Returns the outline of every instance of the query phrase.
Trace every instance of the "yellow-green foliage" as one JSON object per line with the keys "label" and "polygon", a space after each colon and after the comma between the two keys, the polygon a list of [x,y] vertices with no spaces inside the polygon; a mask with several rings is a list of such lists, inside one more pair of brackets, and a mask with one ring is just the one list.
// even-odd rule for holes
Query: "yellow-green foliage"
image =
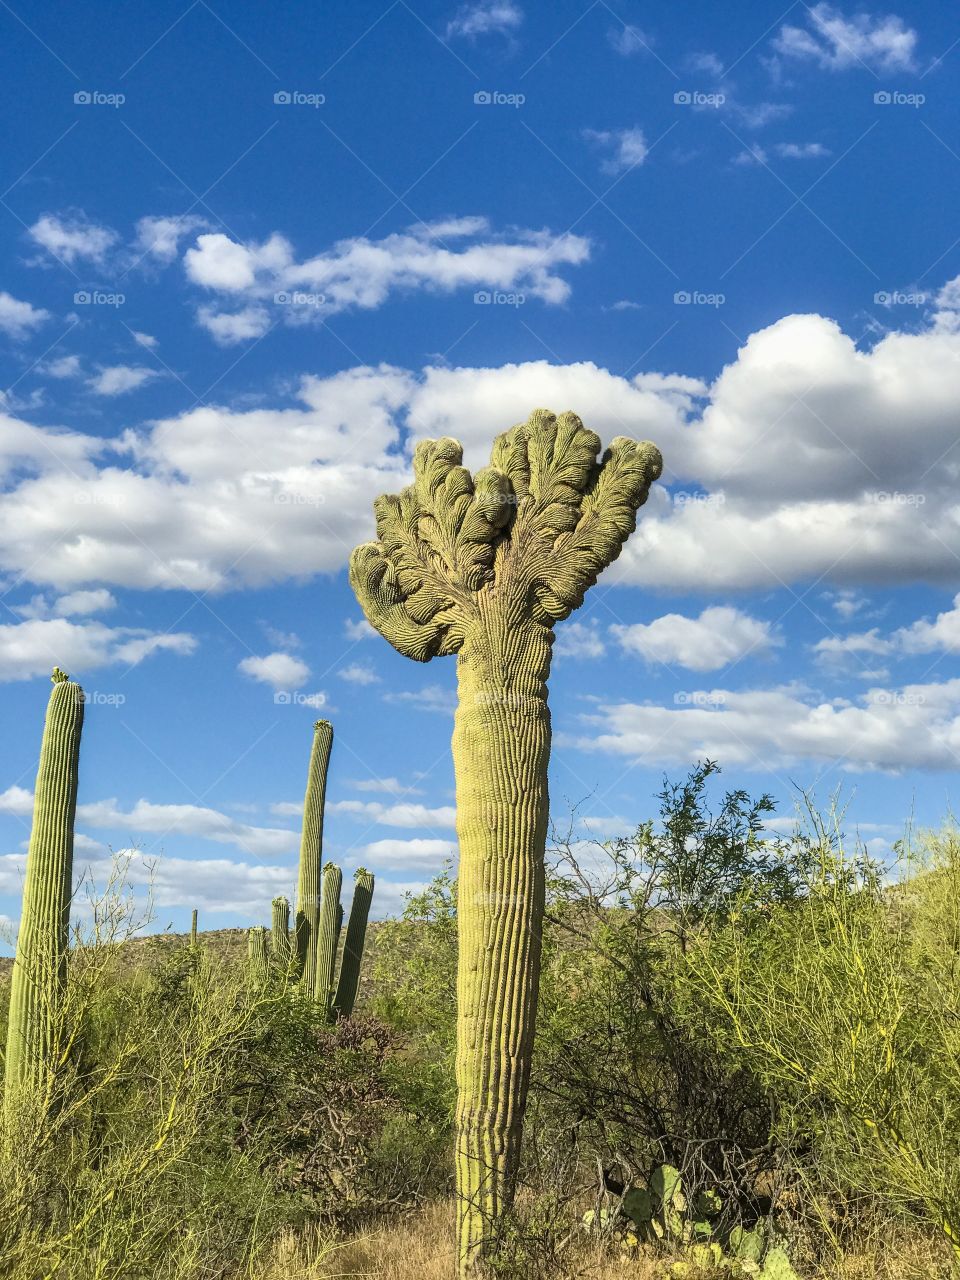
{"label": "yellow-green foliage", "polygon": [[63,1048],[60,1028],[62,995],[66,973],[80,742],[84,709],[83,690],[56,667],[46,715],[35,793],[34,813],[27,860],[21,916],[12,980],[5,1060],[5,1107],[10,1114],[26,1106],[25,1094],[33,1094],[32,1102],[42,1108]]}
{"label": "yellow-green foliage", "polygon": [[577,608],[603,568],[617,557],[663,464],[655,446],[618,437],[601,457],[601,440],[573,414],[536,410],[528,420],[496,438],[489,467],[472,476],[462,465],[462,447],[452,438],[420,441],[414,453],[414,483],[399,494],[375,501],[378,541],[357,547],[350,560],[350,580],[368,619],[398,651],[421,662],[440,654],[458,654],[459,701],[453,737],[460,860],[457,1081],[459,1091],[457,1153],[460,1266],[465,1272],[475,1264],[514,1192],[534,1033],[544,891],[543,859],[548,817],[547,768],[551,743],[547,687],[554,624]]}

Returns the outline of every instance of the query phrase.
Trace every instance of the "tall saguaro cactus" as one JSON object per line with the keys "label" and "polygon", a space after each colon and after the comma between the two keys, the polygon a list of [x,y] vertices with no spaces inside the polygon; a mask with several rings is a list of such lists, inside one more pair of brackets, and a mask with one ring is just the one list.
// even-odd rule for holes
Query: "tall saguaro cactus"
{"label": "tall saguaro cactus", "polygon": [[250,982],[256,986],[262,986],[267,980],[269,973],[269,964],[267,942],[267,932],[264,926],[256,926],[248,930],[248,971]]}
{"label": "tall saguaro cactus", "polygon": [[355,885],[341,961],[336,994],[333,1005],[336,1016],[349,1018],[352,1014],[358,990],[366,930],[374,887],[374,875],[360,866],[355,873]]}
{"label": "tall saguaro cactus", "polygon": [[292,953],[289,934],[290,904],[288,899],[284,895],[279,895],[272,900],[271,945],[271,950],[274,961],[280,967],[285,969],[290,963]]}
{"label": "tall saguaro cactus", "polygon": [[323,822],[327,773],[333,738],[333,727],[328,721],[318,720],[314,726],[314,735],[304,805],[296,906],[295,930],[297,959],[304,992],[311,997],[315,993],[318,950],[318,927],[320,907]]}
{"label": "tall saguaro cactus", "polygon": [[5,1063],[5,1109],[11,1118],[24,1094],[42,1095],[48,1085],[66,971],[80,744],[84,712],[83,691],[58,668],[54,668],[36,781],[33,820],[27,858],[21,918],[12,977]]}
{"label": "tall saguaro cactus", "polygon": [[323,1002],[329,1012],[333,990],[333,979],[337,946],[339,938],[342,913],[340,902],[342,875],[341,869],[329,861],[323,869],[321,904],[318,928],[317,969],[314,995],[317,1000]]}
{"label": "tall saguaro cactus", "polygon": [[551,733],[546,691],[555,624],[577,608],[601,571],[618,556],[663,465],[656,447],[618,436],[600,457],[600,439],[573,414],[536,410],[528,420],[497,437],[490,465],[473,476],[461,465],[463,448],[452,438],[419,442],[414,453],[414,483],[399,494],[376,499],[378,541],[356,547],[350,562],[351,582],[369,622],[400,652],[419,661],[456,653],[459,694],[453,737],[460,857],[457,1064],[457,1170],[460,1267],[464,1274],[474,1268],[514,1192],[536,1016],[544,893],[543,863],[548,816],[547,771]]}

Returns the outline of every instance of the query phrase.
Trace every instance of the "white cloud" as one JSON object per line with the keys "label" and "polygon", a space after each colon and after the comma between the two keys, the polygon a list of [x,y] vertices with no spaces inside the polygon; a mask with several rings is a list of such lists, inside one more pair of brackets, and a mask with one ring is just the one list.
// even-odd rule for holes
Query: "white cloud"
{"label": "white cloud", "polygon": [[27,302],[21,301],[4,291],[0,291],[0,331],[16,339],[23,338],[40,326],[50,317],[50,313],[42,308],[36,308]]}
{"label": "white cloud", "polygon": [[291,243],[277,233],[261,244],[241,244],[220,233],[201,234],[183,258],[187,276],[194,283],[221,296],[217,304],[201,306],[197,319],[223,345],[259,337],[275,322],[306,323],[352,308],[371,309],[381,306],[391,294],[421,289],[445,294],[463,288],[520,291],[551,305],[564,302],[570,294],[569,285],[556,268],[584,263],[589,256],[589,241],[571,233],[556,235],[544,230],[516,230],[509,236],[495,236],[484,218],[466,217],[432,224],[421,224],[375,241],[360,236],[338,242],[330,250],[298,263]]}
{"label": "white cloud", "polygon": [[664,615],[648,624],[614,625],[609,629],[625,651],[642,657],[651,663],[658,662],[669,666],[674,664],[695,671],[713,671],[736,662],[749,654],[764,654],[780,642],[773,632],[770,623],[750,616],[731,606],[706,607],[697,619],[675,614]]}
{"label": "white cloud", "polygon": [[160,838],[168,834],[184,835],[236,846],[251,855],[275,855],[292,852],[299,847],[299,833],[289,830],[251,826],[217,810],[200,805],[156,803],[140,798],[130,809],[125,809],[113,798],[77,806],[77,823],[100,829],[115,830],[126,838],[132,833],[153,835]]}
{"label": "white cloud", "polygon": [[81,363],[78,355],[70,354],[51,361],[41,367],[43,372],[56,379],[68,379],[80,376],[81,372]]}
{"label": "white cloud", "polygon": [[254,679],[270,685],[277,690],[294,690],[300,688],[306,681],[311,671],[305,662],[294,656],[279,651],[263,656],[252,656],[242,659],[237,668],[244,674]]}
{"label": "white cloud", "polygon": [[828,665],[843,667],[847,658],[858,659],[862,656],[881,656],[926,654],[931,653],[960,654],[960,595],[956,595],[951,609],[941,612],[934,620],[920,619],[885,636],[875,627],[863,632],[850,633],[844,636],[828,637],[818,642],[814,647],[815,654]]}
{"label": "white cloud", "polygon": [[0,625],[0,681],[22,680],[49,673],[55,664],[80,675],[108,666],[120,664],[135,665],[155,652],[164,651],[187,656],[195,650],[197,641],[188,633],[154,633],[144,629],[124,627],[111,628],[99,622],[76,623],[62,617],[47,619],[28,619],[20,623]]}
{"label": "white cloud", "polygon": [[204,218],[189,215],[179,217],[149,216],[141,218],[137,224],[136,231],[135,250],[142,254],[156,259],[163,264],[168,264],[175,260],[179,252],[180,241],[197,230],[208,225]]}
{"label": "white cloud", "polygon": [[148,350],[154,350],[159,344],[156,338],[146,333],[137,331],[132,331],[132,336],[137,343]]}
{"label": "white cloud", "polygon": [[639,126],[622,130],[608,131],[599,131],[591,129],[583,129],[583,136],[608,153],[608,157],[601,163],[602,171],[612,174],[617,174],[642,164],[649,152],[644,132]]}
{"label": "white cloud", "polygon": [[560,658],[598,658],[606,652],[606,647],[596,622],[583,622],[576,620],[559,624],[553,649],[554,656]]}
{"label": "white cloud", "polygon": [[358,855],[360,863],[374,870],[381,869],[388,871],[412,869],[434,871],[439,871],[446,860],[456,858],[457,848],[455,842],[438,839],[417,838],[405,840],[387,838],[367,844]]}
{"label": "white cloud", "polygon": [[841,698],[820,701],[789,688],[769,690],[701,690],[686,693],[687,705],[679,709],[626,703],[602,706],[598,712],[580,717],[596,733],[576,739],[582,749],[619,754],[657,767],[708,758],[722,760],[725,765],[761,771],[789,767],[803,761],[850,771],[956,770],[960,762],[960,678],[937,684],[907,685],[898,689],[871,688],[854,701]]}
{"label": "white cloud", "polygon": [[809,142],[807,143],[779,143],[774,145],[774,149],[778,155],[785,158],[802,159],[823,157],[830,154],[829,150],[819,142]]}
{"label": "white cloud", "polygon": [[116,365],[101,368],[98,373],[89,380],[88,384],[95,394],[112,397],[134,390],[159,375],[156,370],[139,366]]}
{"label": "white cloud", "polygon": [[420,790],[412,786],[406,786],[394,777],[374,778],[350,781],[347,785],[361,792],[375,792],[396,795],[402,795],[423,794]]}
{"label": "white cloud", "polygon": [[68,217],[52,214],[43,214],[27,231],[36,244],[69,266],[83,259],[101,265],[107,253],[119,239],[114,231],[89,221],[82,215]]}
{"label": "white cloud", "polygon": [[398,691],[384,694],[383,698],[385,702],[412,706],[420,710],[452,715],[456,709],[457,700],[455,690],[438,685],[428,685],[416,691]]}
{"label": "white cloud", "polygon": [[17,785],[12,785],[0,794],[0,812],[8,813],[20,816],[30,816],[33,812],[34,799],[33,792]]}
{"label": "white cloud", "polygon": [[104,588],[90,590],[80,590],[66,594],[54,602],[53,611],[57,616],[66,617],[99,613],[116,607],[116,601],[110,592]]}
{"label": "white cloud", "polygon": [[828,3],[819,3],[807,9],[808,27],[784,25],[773,43],[780,54],[801,60],[814,62],[823,69],[836,71],[862,66],[882,72],[913,70],[917,33],[895,15],[876,18],[863,12],[846,18]]}
{"label": "white cloud", "polygon": [[613,303],[609,309],[612,311],[625,311],[642,310],[641,304],[631,300],[626,299],[622,299]]}
{"label": "white cloud", "polygon": [[455,827],[456,809],[452,806],[429,807],[419,803],[403,802],[387,805],[373,801],[346,800],[327,801],[326,810],[333,814],[344,814],[381,825],[410,828],[435,827]]}
{"label": "white cloud", "polygon": [[369,666],[358,663],[352,663],[343,668],[337,673],[340,678],[350,683],[365,686],[380,682],[380,678]]}
{"label": "white cloud", "polygon": [[648,52],[653,41],[651,37],[636,26],[625,25],[620,28],[610,28],[607,33],[608,42],[617,53],[625,57],[637,54]]}
{"label": "white cloud", "polygon": [[367,620],[364,618],[359,620],[349,619],[345,619],[344,626],[345,633],[349,639],[356,642],[375,637],[379,634],[376,631]]}
{"label": "white cloud", "polygon": [[523,11],[511,0],[478,0],[478,2],[463,5],[448,23],[446,29],[446,39],[461,37],[473,39],[479,36],[491,34],[511,34],[523,23]]}

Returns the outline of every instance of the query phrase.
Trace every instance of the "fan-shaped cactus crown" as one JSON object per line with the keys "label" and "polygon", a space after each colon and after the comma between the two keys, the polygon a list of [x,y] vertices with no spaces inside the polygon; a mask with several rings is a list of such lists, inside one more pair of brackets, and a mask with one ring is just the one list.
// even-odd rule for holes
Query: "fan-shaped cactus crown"
{"label": "fan-shaped cactus crown", "polygon": [[378,541],[358,546],[351,557],[350,580],[369,621],[400,652],[419,661],[457,652],[479,612],[478,595],[494,592],[534,621],[550,626],[575,610],[601,571],[616,558],[636,523],[636,513],[662,469],[661,455],[654,445],[618,436],[600,457],[600,438],[574,414],[537,410],[523,423],[496,437],[490,464],[472,476],[462,465],[462,445],[450,438],[420,441],[414,453],[414,482],[398,495],[383,496],[375,502]]}

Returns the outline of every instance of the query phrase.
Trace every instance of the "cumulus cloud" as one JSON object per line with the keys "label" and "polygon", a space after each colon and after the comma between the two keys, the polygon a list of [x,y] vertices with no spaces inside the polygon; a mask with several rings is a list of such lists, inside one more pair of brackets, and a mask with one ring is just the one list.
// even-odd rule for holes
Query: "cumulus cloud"
{"label": "cumulus cloud", "polygon": [[596,658],[602,656],[606,651],[605,641],[596,622],[584,622],[576,620],[561,623],[557,629],[553,653],[555,657],[566,658]]}
{"label": "cumulus cloud", "polygon": [[352,781],[347,784],[354,789],[363,792],[373,792],[397,795],[421,794],[420,790],[413,786],[404,785],[396,777],[372,778]]}
{"label": "cumulus cloud", "polygon": [[7,292],[0,290],[0,331],[13,338],[18,339],[24,338],[50,318],[50,313],[27,302],[18,300]]}
{"label": "cumulus cloud", "polygon": [[220,811],[202,805],[156,803],[141,798],[126,810],[113,798],[77,805],[77,823],[100,829],[112,830],[127,838],[132,834],[149,834],[161,838],[168,834],[185,835],[235,846],[251,855],[270,856],[293,852],[299,845],[299,833],[286,830],[248,825]]}
{"label": "cumulus cloud", "polygon": [[881,71],[908,71],[914,69],[917,32],[906,26],[900,17],[891,14],[878,19],[866,13],[855,14],[848,18],[826,2],[807,7],[807,27],[784,24],[773,43],[779,54],[799,60],[813,62],[823,69],[837,71],[860,67]]}
{"label": "cumulus cloud", "polygon": [[693,671],[714,671],[738,661],[749,654],[768,653],[773,645],[780,643],[769,622],[755,618],[731,606],[707,607],[696,619],[677,614],[666,614],[648,624],[612,625],[610,629],[623,651],[641,656],[649,662],[680,666]]}
{"label": "cumulus cloud", "polygon": [[492,232],[485,218],[467,217],[420,225],[375,241],[362,236],[339,241],[331,249],[299,262],[288,239],[275,233],[262,243],[242,244],[219,232],[201,234],[183,257],[188,280],[219,297],[217,303],[202,305],[197,320],[223,345],[259,337],[279,320],[294,324],[307,323],[351,308],[368,309],[379,307],[394,293],[418,290],[449,293],[462,288],[519,291],[552,305],[566,301],[571,287],[558,272],[559,267],[580,265],[589,258],[589,241],[571,233],[555,235],[545,230],[520,230],[500,237]]}
{"label": "cumulus cloud", "polygon": [[0,812],[8,813],[19,816],[32,816],[34,800],[33,792],[17,785],[12,785],[0,794]]}
{"label": "cumulus cloud", "polygon": [[842,636],[826,637],[814,646],[815,654],[828,665],[844,667],[847,659],[860,660],[865,657],[914,655],[935,653],[945,655],[960,654],[960,594],[954,598],[952,608],[939,613],[934,620],[920,619],[885,635],[876,627]]}
{"label": "cumulus cloud", "polygon": [[641,53],[648,52],[653,41],[651,37],[640,29],[632,25],[625,25],[619,28],[610,28],[607,33],[608,42],[615,51],[622,56],[626,57]]}
{"label": "cumulus cloud", "polygon": [[960,678],[939,683],[918,684],[892,689],[873,687],[854,700],[839,698],[824,700],[793,688],[750,690],[707,689],[685,692],[682,705],[670,707],[624,703],[606,705],[580,718],[592,731],[575,739],[581,749],[614,754],[652,765],[689,763],[703,758],[720,759],[727,765],[765,772],[806,762],[851,771],[956,770],[960,762]]}
{"label": "cumulus cloud", "polygon": [[642,164],[647,157],[648,147],[643,129],[637,127],[611,131],[583,130],[583,137],[596,145],[608,155],[600,164],[603,171],[610,174],[618,174]]}
{"label": "cumulus cloud", "polygon": [[117,365],[102,368],[88,382],[88,386],[98,395],[114,397],[136,389],[159,375],[156,370],[140,366]]}
{"label": "cumulus cloud", "polygon": [[28,233],[34,242],[52,256],[69,266],[84,260],[100,266],[108,252],[118,241],[116,231],[94,223],[81,214],[67,217],[55,214],[44,214],[28,229]]}
{"label": "cumulus cloud", "polygon": [[389,805],[373,801],[347,800],[327,802],[326,811],[335,814],[343,814],[381,825],[410,828],[441,827],[451,828],[455,826],[456,811],[453,806],[430,807],[419,803],[401,802]]}
{"label": "cumulus cloud", "polygon": [[523,11],[511,0],[480,0],[462,6],[448,23],[446,29],[446,39],[459,38],[475,39],[480,36],[492,34],[513,34],[523,22]]}
{"label": "cumulus cloud", "polygon": [[240,661],[238,668],[242,673],[256,680],[270,685],[277,690],[292,690],[300,688],[309,677],[310,669],[307,664],[295,656],[278,651],[264,656],[250,656]]}
{"label": "cumulus cloud", "polygon": [[405,840],[388,838],[372,842],[366,845],[358,856],[363,865],[388,871],[400,871],[410,869],[434,872],[439,871],[447,859],[456,859],[457,849],[455,842],[438,839],[416,838]]}
{"label": "cumulus cloud", "polygon": [[24,680],[49,673],[55,664],[82,675],[107,666],[122,664],[131,666],[160,651],[189,656],[198,643],[190,633],[159,633],[139,628],[121,627],[111,628],[100,622],[72,622],[66,616],[45,619],[31,618],[18,623],[0,625],[0,681]]}
{"label": "cumulus cloud", "polygon": [[136,228],[135,249],[141,253],[167,265],[178,257],[181,241],[199,229],[208,225],[205,218],[189,215],[179,217],[149,216],[139,219]]}
{"label": "cumulus cloud", "polygon": [[416,691],[396,691],[383,694],[384,702],[410,706],[420,710],[452,715],[456,709],[457,699],[455,690],[438,685],[428,685]]}
{"label": "cumulus cloud", "polygon": [[337,673],[339,678],[351,683],[364,686],[380,682],[380,678],[367,664],[353,663],[347,665]]}

